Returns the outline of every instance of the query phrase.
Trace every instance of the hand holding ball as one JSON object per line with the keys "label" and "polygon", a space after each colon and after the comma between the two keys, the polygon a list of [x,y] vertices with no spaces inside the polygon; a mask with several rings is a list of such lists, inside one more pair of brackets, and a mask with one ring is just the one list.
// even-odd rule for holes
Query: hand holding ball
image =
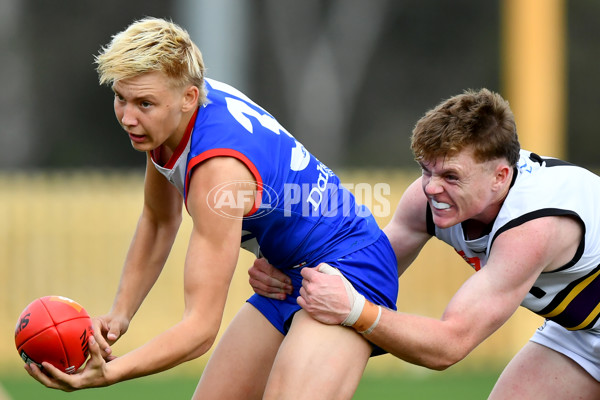
{"label": "hand holding ball", "polygon": [[83,307],[73,300],[60,296],[47,296],[36,299],[25,308],[18,319],[15,331],[15,343],[20,356],[27,363],[34,363],[40,367],[42,362],[47,361],[62,371],[71,374],[78,370],[88,357],[88,339],[93,334],[91,318]]}

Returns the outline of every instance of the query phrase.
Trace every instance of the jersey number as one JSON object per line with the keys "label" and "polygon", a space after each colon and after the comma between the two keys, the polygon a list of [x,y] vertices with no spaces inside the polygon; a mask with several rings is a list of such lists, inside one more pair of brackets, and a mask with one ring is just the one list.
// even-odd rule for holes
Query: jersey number
{"label": "jersey number", "polygon": [[247,104],[251,103],[260,108],[242,93],[236,89],[224,83],[210,80],[210,84],[216,89],[237,97],[238,98],[229,97],[225,97],[227,108],[230,113],[248,132],[253,133],[253,127],[252,122],[248,116],[253,117],[265,128],[273,132],[278,135],[283,132],[295,141],[295,145],[292,150],[290,166],[291,170],[299,171],[305,168],[308,164],[310,159],[310,155],[302,145],[282,126],[271,116],[267,112],[261,113]]}

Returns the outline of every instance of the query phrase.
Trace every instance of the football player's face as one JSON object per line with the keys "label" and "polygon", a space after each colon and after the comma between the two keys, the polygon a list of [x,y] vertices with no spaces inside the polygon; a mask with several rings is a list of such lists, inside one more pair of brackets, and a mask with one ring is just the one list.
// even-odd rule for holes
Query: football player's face
{"label": "football player's face", "polygon": [[420,163],[422,170],[422,186],[431,208],[435,225],[441,228],[446,228],[471,219],[487,223],[495,217],[496,210],[491,206],[497,203],[497,191],[495,190],[497,161],[477,162],[472,155],[472,151],[468,149],[450,157],[442,157]]}
{"label": "football player's face", "polygon": [[116,81],[113,86],[115,115],[123,128],[128,134],[133,147],[139,151],[150,151],[164,144],[175,149],[178,144],[183,133],[181,127],[187,125],[187,121],[182,120],[186,102],[185,88],[177,88],[170,84],[170,80],[161,72],[150,72],[134,77]]}

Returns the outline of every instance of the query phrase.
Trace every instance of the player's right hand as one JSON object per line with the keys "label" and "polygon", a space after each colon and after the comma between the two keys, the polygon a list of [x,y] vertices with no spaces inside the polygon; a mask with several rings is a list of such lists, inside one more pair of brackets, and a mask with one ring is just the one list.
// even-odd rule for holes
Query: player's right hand
{"label": "player's right hand", "polygon": [[94,336],[100,348],[102,356],[107,362],[116,358],[112,353],[111,345],[115,343],[127,330],[129,325],[129,319],[122,317],[109,314],[103,316],[92,318],[92,322],[94,331]]}
{"label": "player's right hand", "polygon": [[288,294],[292,294],[292,286],[290,278],[272,265],[264,258],[257,258],[252,267],[248,270],[249,278],[249,282],[255,293],[267,297],[280,300],[284,300]]}
{"label": "player's right hand", "polygon": [[90,387],[100,387],[115,383],[108,380],[108,365],[103,358],[97,343],[92,336],[88,341],[90,357],[83,368],[73,374],[67,374],[62,371],[51,364],[47,362],[42,362],[43,370],[34,363],[30,364],[25,364],[26,371],[35,379],[47,387],[68,392]]}
{"label": "player's right hand", "polygon": [[338,276],[341,278],[349,300],[351,309],[349,314],[341,324],[347,326],[353,326],[357,321],[361,314],[365,304],[365,298],[362,294],[358,293],[351,283],[347,279],[339,270],[325,263],[321,263],[317,269],[318,271],[328,275]]}

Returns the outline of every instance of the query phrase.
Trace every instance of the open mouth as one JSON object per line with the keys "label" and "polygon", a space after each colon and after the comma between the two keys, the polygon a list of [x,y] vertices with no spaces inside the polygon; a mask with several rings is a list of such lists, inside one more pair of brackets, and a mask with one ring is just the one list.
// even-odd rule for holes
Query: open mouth
{"label": "open mouth", "polygon": [[128,132],[128,133],[130,140],[134,141],[135,142],[142,142],[145,140],[145,136],[144,135],[140,135],[134,134],[130,132]]}

